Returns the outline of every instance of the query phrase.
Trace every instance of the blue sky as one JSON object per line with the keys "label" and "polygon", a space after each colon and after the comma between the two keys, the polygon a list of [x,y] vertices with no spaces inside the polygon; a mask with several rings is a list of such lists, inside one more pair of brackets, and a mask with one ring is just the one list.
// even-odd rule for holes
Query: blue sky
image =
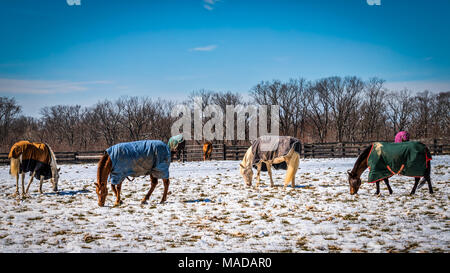
{"label": "blue sky", "polygon": [[409,88],[415,91],[430,90],[436,92],[450,90],[450,34],[449,25],[450,1],[400,0],[380,0],[381,5],[368,5],[367,0],[318,0],[314,1],[264,0],[167,0],[161,1],[81,0],[81,5],[69,6],[65,0],[1,0],[0,5],[0,95],[14,97],[22,105],[24,114],[38,116],[40,107],[58,104],[79,104],[89,106],[100,100],[117,98],[124,95],[131,95],[183,99],[192,91],[204,88],[217,91],[231,91],[247,94],[251,87],[263,80],[304,77],[311,80],[329,76],[355,75],[365,79],[375,76],[385,79],[387,87],[395,89]]}

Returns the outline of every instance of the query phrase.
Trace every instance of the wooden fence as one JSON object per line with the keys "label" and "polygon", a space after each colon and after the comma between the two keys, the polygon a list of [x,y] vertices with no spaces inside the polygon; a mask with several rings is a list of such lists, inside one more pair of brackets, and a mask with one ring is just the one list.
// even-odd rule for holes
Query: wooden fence
{"label": "wooden fence", "polygon": [[[301,156],[304,158],[331,158],[356,157],[368,146],[373,142],[358,142],[356,143],[302,143],[302,149]],[[211,155],[211,160],[241,160],[245,154],[249,146],[241,145],[213,144],[213,151]],[[97,162],[104,151],[85,151],[83,152],[55,152],[58,163],[74,163]],[[192,145],[186,145],[186,149],[179,159],[175,157],[174,160],[190,161],[199,161],[203,160],[203,156],[202,145],[190,144]],[[431,141],[421,141],[428,146],[433,155],[446,155],[450,154],[450,144],[441,140],[435,139]],[[0,164],[8,164],[9,162],[7,153],[0,153]]]}

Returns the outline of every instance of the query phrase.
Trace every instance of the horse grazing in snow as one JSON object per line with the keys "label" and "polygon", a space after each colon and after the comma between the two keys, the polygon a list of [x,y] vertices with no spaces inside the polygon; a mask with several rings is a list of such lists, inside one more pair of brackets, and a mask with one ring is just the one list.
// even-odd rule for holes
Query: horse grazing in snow
{"label": "horse grazing in snow", "polygon": [[180,135],[173,136],[169,139],[168,144],[169,147],[171,152],[171,156],[175,155],[176,153],[176,156],[179,162],[181,159],[181,155],[185,152],[185,148],[186,142],[182,134],[178,134]]}
{"label": "horse grazing in snow", "polygon": [[98,206],[104,206],[108,192],[107,188],[108,176],[110,176],[111,188],[116,197],[115,206],[119,206],[122,202],[120,196],[122,183],[125,178],[146,175],[150,175],[151,179],[151,188],[145,197],[141,200],[141,204],[145,204],[154,190],[158,182],[158,179],[162,179],[164,183],[164,191],[161,203],[166,202],[169,185],[170,149],[164,142],[157,140],[143,140],[134,142],[120,143],[112,146],[106,150],[98,163],[96,190],[98,197]]}
{"label": "horse grazing in snow", "polygon": [[209,160],[211,160],[211,156],[213,148],[212,142],[208,141],[203,144],[203,152],[204,156],[203,157],[204,161]]}
{"label": "horse grazing in snow", "polygon": [[260,183],[260,175],[261,171],[268,171],[271,187],[274,187],[271,168],[287,170],[283,189],[285,189],[290,182],[293,189],[295,186],[295,175],[298,169],[301,149],[301,144],[299,140],[295,138],[287,136],[262,136],[253,142],[252,146],[249,147],[240,165],[240,172],[247,186],[251,186],[253,174],[252,167],[257,168],[257,181],[256,186],[258,187]]}
{"label": "horse grazing in snow", "polygon": [[350,187],[350,195],[356,194],[361,184],[361,174],[368,168],[370,169],[368,183],[376,183],[376,195],[380,194],[380,188],[379,183],[382,179],[385,182],[390,194],[393,192],[389,184],[389,178],[395,174],[399,174],[415,178],[415,183],[410,194],[414,194],[417,189],[423,186],[426,181],[428,183],[429,193],[432,194],[433,192],[430,175],[431,170],[430,161],[432,159],[428,148],[423,144],[419,142],[409,142],[392,143],[386,142],[376,142],[369,146],[360,154],[355,163],[353,169],[348,171],[348,180]]}
{"label": "horse grazing in snow", "polygon": [[[40,180],[39,193],[42,193],[42,187],[44,180],[51,180],[53,187],[53,191],[58,191],[59,170],[57,166],[56,158],[52,150],[48,144],[25,141],[19,141],[11,147],[8,157],[10,160],[10,174],[16,178],[16,191],[12,196],[16,196],[20,195],[19,190],[19,176],[21,173],[22,191],[23,196],[27,195],[30,186],[34,178],[39,179]],[[25,173],[30,172],[30,180],[25,190]]]}

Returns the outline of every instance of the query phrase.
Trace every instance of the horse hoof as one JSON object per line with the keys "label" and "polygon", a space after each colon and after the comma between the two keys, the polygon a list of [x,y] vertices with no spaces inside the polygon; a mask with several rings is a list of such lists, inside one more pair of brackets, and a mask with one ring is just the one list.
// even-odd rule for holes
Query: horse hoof
{"label": "horse hoof", "polygon": [[141,200],[141,205],[145,205],[148,204],[147,201],[143,200],[142,202]]}
{"label": "horse hoof", "polygon": [[23,194],[22,197],[23,201],[25,199],[31,198],[32,197],[28,194]]}

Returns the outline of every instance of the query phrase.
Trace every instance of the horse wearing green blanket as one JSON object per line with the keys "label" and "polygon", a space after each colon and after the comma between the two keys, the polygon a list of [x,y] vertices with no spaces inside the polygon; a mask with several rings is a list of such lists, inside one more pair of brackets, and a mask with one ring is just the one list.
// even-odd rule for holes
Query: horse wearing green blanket
{"label": "horse wearing green blanket", "polygon": [[415,178],[415,183],[410,194],[414,194],[417,188],[422,187],[426,181],[429,188],[429,192],[433,194],[430,175],[431,166],[430,165],[431,155],[427,147],[423,143],[411,141],[409,142],[396,143],[384,142],[375,142],[364,150],[356,161],[352,170],[348,172],[348,179],[350,186],[350,194],[356,194],[361,184],[360,176],[368,167],[370,171],[368,178],[368,183],[376,183],[377,188],[376,195],[380,193],[379,181],[385,181],[390,194],[393,194],[388,179],[392,176],[398,174]]}

